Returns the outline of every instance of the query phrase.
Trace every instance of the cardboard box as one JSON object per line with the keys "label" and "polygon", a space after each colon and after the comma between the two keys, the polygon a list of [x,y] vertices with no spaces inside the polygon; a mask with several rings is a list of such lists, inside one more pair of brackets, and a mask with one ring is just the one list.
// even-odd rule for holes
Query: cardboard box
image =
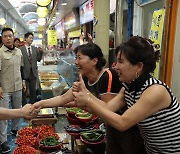
{"label": "cardboard box", "polygon": [[76,149],[78,152],[78,154],[84,154],[87,147],[80,139],[75,139],[75,145]]}

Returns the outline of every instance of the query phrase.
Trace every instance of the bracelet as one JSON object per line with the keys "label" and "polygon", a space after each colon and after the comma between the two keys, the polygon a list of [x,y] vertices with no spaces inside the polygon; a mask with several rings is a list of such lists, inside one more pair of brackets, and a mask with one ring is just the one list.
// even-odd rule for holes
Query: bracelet
{"label": "bracelet", "polygon": [[90,101],[91,97],[89,95],[91,94],[89,93],[86,94],[89,96],[87,100],[87,102],[86,102],[84,107],[86,108],[89,101]]}

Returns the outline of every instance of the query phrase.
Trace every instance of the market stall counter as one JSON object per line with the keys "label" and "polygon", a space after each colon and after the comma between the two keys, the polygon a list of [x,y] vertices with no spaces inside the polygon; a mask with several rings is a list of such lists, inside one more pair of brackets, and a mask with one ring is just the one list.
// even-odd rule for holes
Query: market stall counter
{"label": "market stall counter", "polygon": [[57,119],[54,113],[53,114],[53,109],[51,108],[43,108],[45,109],[41,109],[40,112],[36,118],[32,119],[31,118],[30,124],[31,122],[32,128],[33,128],[40,125],[44,124],[53,126],[54,129],[55,127],[56,122],[57,124]]}
{"label": "market stall counter", "polygon": [[58,80],[60,76],[56,71],[39,71],[39,75],[40,85],[42,93],[42,97],[43,99],[47,99],[53,97],[52,88],[53,83],[58,81]]}
{"label": "market stall counter", "polygon": [[99,129],[100,122],[98,116],[92,114],[86,111],[76,107],[72,107],[70,108],[66,108],[67,113],[66,116],[69,123],[69,125],[65,127],[66,132],[71,135],[71,147],[72,151],[77,151],[78,153],[79,154],[84,154],[87,149],[89,149],[91,150],[93,154],[104,154],[105,152],[105,143],[106,139],[105,135],[105,131]]}

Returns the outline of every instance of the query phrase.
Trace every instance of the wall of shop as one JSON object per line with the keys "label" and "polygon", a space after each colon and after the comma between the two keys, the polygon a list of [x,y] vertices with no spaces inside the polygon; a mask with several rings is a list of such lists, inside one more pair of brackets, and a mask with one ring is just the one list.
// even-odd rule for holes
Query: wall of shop
{"label": "wall of shop", "polygon": [[134,2],[134,9],[133,26],[133,35],[139,35],[145,37],[147,37],[148,39],[149,35],[152,21],[153,12],[156,10],[164,8],[166,0],[156,0],[158,1],[154,1],[150,3],[150,2],[148,3],[138,4],[138,6],[136,2]]}
{"label": "wall of shop", "polygon": [[175,42],[174,53],[173,66],[172,81],[171,87],[173,92],[179,101],[180,101],[180,96],[179,92],[180,86],[180,43],[179,45],[180,39],[180,27],[179,29],[180,25],[180,3],[178,3],[178,9],[179,7],[178,11],[177,22],[176,31]]}
{"label": "wall of shop", "polygon": [[[18,37],[24,37],[24,34],[27,32],[25,28],[19,23],[17,17],[16,19],[8,12],[12,10],[10,9],[14,9],[12,8],[9,9],[5,8],[4,7],[0,2],[0,18],[4,18],[6,21],[5,27],[6,26],[12,28],[16,29],[15,30],[15,36]],[[5,26],[1,26],[0,30],[1,29]]]}

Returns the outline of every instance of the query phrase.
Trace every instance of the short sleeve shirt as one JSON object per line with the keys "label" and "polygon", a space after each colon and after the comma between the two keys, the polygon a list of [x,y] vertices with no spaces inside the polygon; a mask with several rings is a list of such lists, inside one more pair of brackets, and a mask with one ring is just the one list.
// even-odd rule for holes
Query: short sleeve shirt
{"label": "short sleeve shirt", "polygon": [[1,76],[0,81],[1,79],[1,85],[3,92],[14,92],[22,89],[22,81],[21,76],[20,67],[23,66],[23,59],[22,55],[21,50],[15,47],[13,50],[9,50],[8,48],[3,45],[0,49],[0,66]]}
{"label": "short sleeve shirt", "polygon": [[[85,86],[86,84],[87,89],[93,93],[97,98],[100,98],[101,95],[108,94],[108,93],[111,94],[117,94],[120,90],[122,86],[121,82],[119,80],[118,73],[117,75],[116,71],[111,68],[109,68],[110,73],[112,76],[111,84],[108,82],[110,82],[109,77],[110,79],[110,76],[106,70],[105,70],[97,81],[92,84],[90,84],[88,83],[88,79],[86,78],[84,78]],[[107,86],[111,85],[110,86],[110,87]]]}

